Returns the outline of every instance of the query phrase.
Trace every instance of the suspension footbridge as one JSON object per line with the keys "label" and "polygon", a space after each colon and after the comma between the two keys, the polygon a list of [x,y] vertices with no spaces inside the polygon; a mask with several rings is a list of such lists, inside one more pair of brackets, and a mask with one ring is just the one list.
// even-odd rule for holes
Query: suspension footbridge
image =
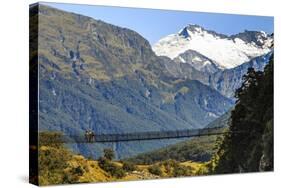
{"label": "suspension footbridge", "polygon": [[219,135],[224,134],[226,133],[225,128],[219,127],[213,127],[213,128],[191,129],[179,130],[157,131],[137,132],[125,133],[103,134],[91,132],[91,134],[88,132],[84,134],[72,135],[62,135],[60,140],[59,138],[59,142],[66,143],[93,143],[116,142],[122,142],[146,140],[172,139],[180,138],[197,137],[204,136]]}

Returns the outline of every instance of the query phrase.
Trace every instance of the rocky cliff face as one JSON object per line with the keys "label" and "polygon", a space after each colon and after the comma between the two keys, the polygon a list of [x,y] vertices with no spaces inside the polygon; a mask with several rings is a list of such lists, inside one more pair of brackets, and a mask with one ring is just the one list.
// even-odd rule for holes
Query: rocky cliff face
{"label": "rocky cliff face", "polygon": [[188,50],[186,51],[175,58],[174,61],[178,63],[186,63],[190,65],[200,72],[205,73],[211,74],[221,70],[219,66],[212,60],[196,51],[192,50]]}
{"label": "rocky cliff face", "polygon": [[[121,133],[141,131],[156,131],[194,128],[203,127],[227,111],[232,106],[233,102],[215,90],[195,80],[190,80],[188,76],[182,77],[174,77],[172,72],[165,68],[172,60],[156,56],[147,41],[136,32],[87,17],[62,11],[45,6],[39,4],[39,45],[38,50],[39,62],[39,118],[40,130],[49,131],[60,131],[66,134],[83,134],[85,130],[91,129],[98,133]],[[179,141],[177,140],[169,140],[167,141],[151,141],[123,143],[99,144],[80,144],[68,145],[74,150],[86,156],[98,157],[104,147],[113,147],[118,158],[128,157],[143,152],[159,148]]]}
{"label": "rocky cliff face", "polygon": [[248,68],[253,67],[257,71],[263,71],[264,67],[268,64],[270,56],[273,54],[270,52],[268,54],[254,58],[248,62],[241,65],[232,69],[228,69],[223,71],[219,71],[211,75],[209,81],[208,85],[209,85],[213,88],[219,91],[220,93],[229,98],[233,98],[234,96],[235,90],[241,86],[243,80],[243,76],[247,73]]}
{"label": "rocky cliff face", "polygon": [[252,67],[259,71],[263,71],[264,67],[268,64],[270,56],[271,56],[272,52],[269,52],[268,54],[254,58],[248,62],[244,63],[241,65],[231,69],[219,70],[215,71],[214,73],[210,73],[210,71],[202,71],[195,68],[188,63],[180,63],[177,58],[173,61],[169,60],[164,57],[160,57],[163,59],[162,63],[165,68],[167,73],[169,73],[172,77],[186,79],[197,80],[206,85],[214,89],[226,97],[234,100],[234,96],[235,90],[241,86],[242,81],[243,77],[247,72],[248,68]]}

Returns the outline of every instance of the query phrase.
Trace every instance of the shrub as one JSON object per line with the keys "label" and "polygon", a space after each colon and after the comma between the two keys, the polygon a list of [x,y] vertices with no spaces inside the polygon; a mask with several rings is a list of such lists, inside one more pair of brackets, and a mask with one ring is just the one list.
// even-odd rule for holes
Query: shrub
{"label": "shrub", "polygon": [[178,162],[174,160],[167,160],[161,163],[161,165],[163,165],[165,169],[165,171],[167,174],[171,174],[172,172],[172,168],[173,170],[174,166],[178,164]]}
{"label": "shrub", "polygon": [[68,184],[74,183],[78,181],[79,177],[77,175],[63,174],[62,181],[61,183]]}
{"label": "shrub", "polygon": [[42,146],[49,146],[55,148],[62,148],[63,146],[63,141],[62,134],[58,132],[40,132],[39,135],[39,149]]}
{"label": "shrub", "polygon": [[62,183],[67,183],[67,184],[71,183],[75,183],[78,182],[79,178],[79,177],[83,176],[84,172],[83,168],[79,166],[78,167],[74,167],[67,173],[63,174],[62,181]]}
{"label": "shrub", "polygon": [[87,165],[85,165],[74,167],[68,162],[71,161],[73,157],[73,153],[68,150],[64,147],[63,141],[62,134],[58,133],[48,132],[42,132],[39,136],[40,139],[38,151],[38,165],[39,175],[38,179],[39,181],[39,185],[61,184],[68,183],[75,183],[79,182],[79,179],[83,176],[85,172],[89,171]]}
{"label": "shrub", "polygon": [[128,172],[137,170],[137,169],[136,165],[131,162],[126,161],[124,162],[123,163],[123,170],[127,171]]}
{"label": "shrub", "polygon": [[115,155],[113,150],[111,148],[107,148],[105,149],[104,150],[104,157],[109,160],[110,160],[114,159]]}
{"label": "shrub", "polygon": [[189,169],[186,167],[182,165],[176,165],[175,167],[174,165],[173,175],[174,177],[185,176],[189,175],[190,173]]}
{"label": "shrub", "polygon": [[101,157],[100,159],[99,157],[98,164],[103,170],[107,172],[111,175],[117,178],[121,178],[125,176],[125,171],[120,167],[115,164],[108,159],[104,157]]}
{"label": "shrub", "polygon": [[84,174],[84,170],[79,166],[77,167],[72,169],[71,172],[71,173],[76,175],[81,176]]}
{"label": "shrub", "polygon": [[100,157],[98,160],[98,165],[102,168],[104,168],[104,165],[105,167],[108,162],[109,162],[108,159],[107,159],[104,157]]}
{"label": "shrub", "polygon": [[125,171],[121,168],[117,166],[115,166],[115,168],[113,172],[112,173],[113,176],[117,178],[123,178],[125,175]]}
{"label": "shrub", "polygon": [[159,165],[153,165],[149,167],[148,170],[150,173],[156,175],[161,176],[163,174],[161,169]]}

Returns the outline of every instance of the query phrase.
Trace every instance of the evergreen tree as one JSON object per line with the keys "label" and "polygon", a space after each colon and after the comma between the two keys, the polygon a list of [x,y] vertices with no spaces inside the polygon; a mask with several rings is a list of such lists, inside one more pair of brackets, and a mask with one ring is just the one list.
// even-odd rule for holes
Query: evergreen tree
{"label": "evergreen tree", "polygon": [[115,155],[113,150],[111,148],[107,148],[105,149],[104,150],[104,157],[109,160],[110,160],[114,159]]}
{"label": "evergreen tree", "polygon": [[226,173],[247,172],[251,172],[265,170],[273,170],[273,137],[272,139],[273,131],[273,56],[272,56],[269,63],[265,68],[264,72],[256,71],[252,68],[249,68],[247,73],[243,78],[242,86],[236,91],[235,96],[237,100],[235,107],[231,114],[231,118],[229,132],[224,137],[224,139],[217,153],[217,157],[219,159],[214,169],[214,173]]}

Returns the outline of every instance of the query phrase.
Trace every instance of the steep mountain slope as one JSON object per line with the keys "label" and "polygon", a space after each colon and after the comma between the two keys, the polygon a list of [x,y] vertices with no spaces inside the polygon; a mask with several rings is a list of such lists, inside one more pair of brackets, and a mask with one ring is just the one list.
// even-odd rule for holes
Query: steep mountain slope
{"label": "steep mountain slope", "polygon": [[[124,133],[128,132],[183,129],[203,127],[227,111],[233,105],[232,101],[220,94],[215,90],[197,81],[186,79],[175,79],[162,65],[170,60],[156,56],[149,45],[148,41],[132,30],[122,28],[80,15],[69,13],[45,6],[40,4],[39,11],[39,45],[38,49],[39,63],[39,97],[40,101],[39,114],[40,131],[59,131],[65,134],[83,134],[85,130],[91,129],[99,133]],[[176,140],[152,141],[121,143],[99,144],[69,144],[72,149],[86,156],[99,157],[104,147],[113,147],[118,158],[128,157],[143,152],[159,148],[180,141]]]}
{"label": "steep mountain slope", "polygon": [[[185,59],[184,60],[184,56],[180,54],[182,54],[188,50],[192,50],[197,52],[204,56],[208,57],[218,68],[223,69],[230,69],[249,61],[253,58],[259,56],[263,55],[270,52],[270,48],[272,44],[273,38],[269,35],[263,32],[247,31],[240,33],[236,35],[228,36],[216,33],[216,32],[207,30],[197,25],[189,25],[177,33],[169,35],[159,40],[153,47],[153,49],[157,55],[170,57],[172,59],[178,58],[184,63],[191,59]],[[201,61],[202,67],[205,63],[207,67],[212,62],[209,60],[207,61]],[[200,56],[197,58],[194,57],[191,61],[191,63],[196,63],[197,59],[200,59]]]}
{"label": "steep mountain slope", "polygon": [[243,77],[247,72],[248,68],[252,67],[253,68],[257,71],[263,71],[265,66],[269,63],[270,56],[272,55],[272,52],[270,52],[266,54],[265,55],[254,58],[248,62],[245,63],[234,68],[216,72],[209,77],[209,83],[208,85],[215,89],[225,96],[233,99],[235,90],[239,88],[241,86]]}
{"label": "steep mountain slope", "polygon": [[[271,57],[272,51],[266,54],[252,59],[250,61],[231,69],[218,70],[213,73],[210,71],[206,71],[205,66],[203,71],[197,69],[189,63],[182,63],[178,61],[180,59],[176,58],[173,62],[167,58],[163,57],[160,57],[164,60],[161,62],[162,66],[166,69],[167,74],[168,74],[175,78],[182,79],[186,79],[197,80],[206,85],[216,90],[228,98],[233,99],[235,90],[241,86],[242,82],[242,77],[247,71],[249,67],[253,67],[255,69],[259,71],[263,71],[264,67],[268,64],[270,55]],[[189,53],[189,51],[186,52]]]}
{"label": "steep mountain slope", "polygon": [[196,51],[192,50],[188,50],[183,53],[180,54],[173,60],[179,63],[187,63],[189,64],[197,70],[206,73],[214,73],[220,70],[220,69],[213,60],[212,60],[205,56],[201,54]]}
{"label": "steep mountain slope", "polygon": [[207,125],[206,127],[210,128],[217,127],[228,127],[230,122],[230,118],[232,109],[230,109],[230,110],[218,118]]}

